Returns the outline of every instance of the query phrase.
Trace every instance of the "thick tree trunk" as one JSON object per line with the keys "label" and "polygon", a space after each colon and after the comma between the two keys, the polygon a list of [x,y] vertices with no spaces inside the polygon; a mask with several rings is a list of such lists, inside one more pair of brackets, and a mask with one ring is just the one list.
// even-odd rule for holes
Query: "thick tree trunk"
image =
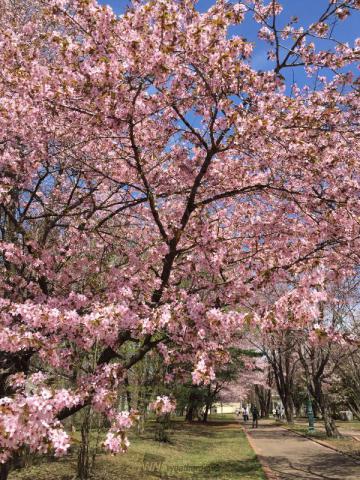
{"label": "thick tree trunk", "polygon": [[206,423],[208,419],[208,415],[210,410],[211,410],[211,403],[209,402],[207,402],[205,406],[205,410],[203,416],[203,422]]}
{"label": "thick tree trunk", "polygon": [[263,415],[267,418],[269,417],[271,410],[272,399],[271,390],[269,389],[267,393],[266,400],[265,409],[264,411],[265,415]]}
{"label": "thick tree trunk", "polygon": [[85,416],[81,428],[81,443],[79,452],[78,457],[78,463],[77,472],[79,480],[86,480],[90,477],[91,471],[91,452],[90,439],[92,418],[92,414],[91,407],[87,407],[85,412]]}
{"label": "thick tree trunk", "polygon": [[187,408],[186,415],[185,417],[186,421],[191,422],[193,421],[194,417],[194,410],[195,410],[193,405],[189,404]]}
{"label": "thick tree trunk", "polygon": [[186,412],[186,418],[185,416],[186,421],[190,422],[194,421],[194,419],[197,409],[197,393],[194,387],[193,386],[190,392],[189,399]]}
{"label": "thick tree trunk", "polygon": [[140,390],[138,398],[138,408],[137,408],[140,414],[140,417],[137,425],[138,427],[138,433],[139,435],[144,433],[145,429],[145,422],[148,404],[149,403],[147,399],[146,394],[142,391],[141,387]]}
{"label": "thick tree trunk", "polygon": [[271,349],[267,353],[267,357],[272,368],[276,387],[284,408],[286,419],[288,423],[293,423],[294,409],[293,395],[294,391],[294,379],[297,363],[294,357],[294,340],[290,335],[286,334],[282,340],[282,344]]}
{"label": "thick tree trunk", "polygon": [[127,374],[124,379],[124,383],[126,391],[126,396],[128,411],[130,412],[132,405],[132,400],[130,388],[128,377]]}
{"label": "thick tree trunk", "polygon": [[[2,373],[0,375],[0,398],[11,395],[13,392],[11,387],[8,383],[8,379],[10,375],[21,372],[28,373],[30,361],[33,351],[25,352],[10,353],[6,352],[0,352],[0,369]],[[10,470],[14,465],[14,460],[12,459],[4,464],[0,464],[0,480],[7,480]]]}
{"label": "thick tree trunk", "polygon": [[293,403],[291,398],[284,398],[283,403],[285,414],[285,418],[286,416],[287,423],[294,423],[294,410]]}
{"label": "thick tree trunk", "polygon": [[195,406],[191,403],[189,403],[186,409],[186,411],[185,420],[188,422],[192,422],[194,419],[195,410]]}
{"label": "thick tree trunk", "polygon": [[329,437],[339,437],[341,436],[337,428],[334,420],[329,409],[328,400],[322,389],[322,383],[320,379],[317,379],[310,387],[310,391],[320,412],[321,412],[324,423],[326,434]]}
{"label": "thick tree trunk", "polygon": [[302,406],[296,406],[295,409],[295,413],[296,417],[300,417],[302,412],[301,407]]}
{"label": "thick tree trunk", "polygon": [[9,461],[4,464],[0,464],[0,480],[7,480],[10,471],[11,463],[10,461]]}
{"label": "thick tree trunk", "polygon": [[279,378],[275,377],[278,392],[282,402],[284,409],[286,419],[289,424],[294,423],[294,406],[292,398],[291,390],[291,386],[287,384],[287,383],[282,375],[280,375]]}
{"label": "thick tree trunk", "polygon": [[352,403],[348,402],[348,406],[349,408],[353,414],[354,418],[357,418],[355,419],[360,420],[360,408],[359,406]]}
{"label": "thick tree trunk", "polygon": [[259,385],[255,385],[255,393],[257,397],[260,407],[260,414],[262,418],[266,418],[269,417],[271,402],[271,390],[263,386]]}
{"label": "thick tree trunk", "polygon": [[214,391],[211,390],[211,384],[209,384],[207,388],[207,395],[205,399],[205,409],[203,415],[203,422],[206,423],[208,419],[208,415],[211,410],[211,407],[212,405],[217,392],[216,386]]}
{"label": "thick tree trunk", "polygon": [[336,425],[334,420],[329,411],[327,407],[322,408],[322,414],[324,422],[325,429],[327,437],[339,437],[341,436]]}

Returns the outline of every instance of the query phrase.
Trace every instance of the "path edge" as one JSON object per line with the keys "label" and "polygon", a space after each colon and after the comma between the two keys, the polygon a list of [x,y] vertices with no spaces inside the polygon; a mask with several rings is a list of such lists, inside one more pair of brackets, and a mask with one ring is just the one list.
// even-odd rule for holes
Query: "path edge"
{"label": "path edge", "polygon": [[240,425],[245,435],[250,446],[253,450],[264,472],[265,476],[267,480],[279,480],[280,478],[270,467],[269,465],[264,459],[258,452],[255,446],[251,436],[248,432],[246,428],[241,424]]}

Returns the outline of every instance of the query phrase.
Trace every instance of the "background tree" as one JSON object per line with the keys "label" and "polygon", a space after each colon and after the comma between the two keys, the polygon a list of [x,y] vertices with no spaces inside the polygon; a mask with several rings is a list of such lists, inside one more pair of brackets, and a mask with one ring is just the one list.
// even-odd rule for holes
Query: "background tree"
{"label": "background tree", "polygon": [[272,331],[267,333],[265,342],[260,348],[265,356],[273,373],[274,382],[284,408],[286,421],[293,424],[295,387],[295,381],[299,367],[299,360],[296,354],[296,348],[299,341],[291,330],[286,329],[282,331]]}

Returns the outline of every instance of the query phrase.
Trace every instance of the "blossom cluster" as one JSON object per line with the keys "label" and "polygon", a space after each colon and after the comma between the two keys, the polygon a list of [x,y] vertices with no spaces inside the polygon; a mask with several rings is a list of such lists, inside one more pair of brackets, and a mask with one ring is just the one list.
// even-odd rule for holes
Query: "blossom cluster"
{"label": "blossom cluster", "polygon": [[11,397],[4,397],[0,399],[0,429],[2,433],[0,439],[0,462],[4,463],[20,448],[26,446],[33,452],[46,453],[53,450],[56,456],[65,455],[70,445],[69,437],[56,417],[57,413],[64,408],[69,408],[82,402],[81,396],[73,394],[65,389],[53,391],[45,387],[39,387],[35,393],[28,394],[24,392],[20,392]]}
{"label": "blossom cluster", "polygon": [[213,362],[211,362],[208,356],[205,353],[201,354],[199,359],[195,366],[195,368],[192,374],[192,379],[194,384],[199,384],[204,383],[205,385],[210,383],[211,381],[215,379],[215,374]]}
{"label": "blossom cluster", "polygon": [[164,396],[157,396],[156,400],[150,404],[150,409],[154,411],[157,415],[162,415],[169,414],[175,411],[176,407],[176,403],[175,400],[167,396],[163,395]]}
{"label": "blossom cluster", "polygon": [[111,428],[107,434],[104,444],[105,448],[114,454],[118,453],[122,453],[126,452],[130,444],[128,439],[126,433],[133,425],[138,419],[138,414],[135,410],[130,412],[113,413],[108,417],[112,422]]}

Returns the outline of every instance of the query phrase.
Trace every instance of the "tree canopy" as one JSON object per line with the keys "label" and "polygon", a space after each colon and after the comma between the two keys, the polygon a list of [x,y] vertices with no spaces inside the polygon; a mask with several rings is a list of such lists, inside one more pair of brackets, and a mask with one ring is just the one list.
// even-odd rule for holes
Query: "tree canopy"
{"label": "tree canopy", "polygon": [[[205,13],[197,12],[194,0],[135,1],[123,16],[91,0],[39,0],[20,2],[6,0],[0,8],[0,171],[0,309],[1,313],[0,362],[0,461],[5,462],[24,444],[34,451],[54,449],[57,456],[66,452],[70,441],[60,422],[87,404],[107,416],[112,423],[107,444],[114,452],[127,449],[125,433],[137,414],[116,411],[116,390],[129,369],[155,348],[175,375],[185,361],[193,364],[193,383],[209,383],[214,377],[216,367],[229,361],[228,349],[254,327],[264,334],[270,330],[310,328],[317,322],[328,282],[341,282],[357,269],[359,257],[359,98],[354,66],[360,47],[335,41],[331,26],[360,8],[360,1],[331,0],[316,23],[300,27],[293,18],[281,31],[275,22],[282,9],[278,1],[251,0],[234,4],[219,0]],[[259,37],[268,42],[275,69],[263,72],[250,67],[251,43],[228,32],[233,24],[241,24],[246,14],[259,24]],[[283,70],[305,67],[311,86],[316,76],[316,88],[284,85]],[[326,50],[320,49],[317,39],[326,38]],[[269,293],[274,284],[279,287],[276,298]],[[322,326],[323,335],[336,335]]]}

